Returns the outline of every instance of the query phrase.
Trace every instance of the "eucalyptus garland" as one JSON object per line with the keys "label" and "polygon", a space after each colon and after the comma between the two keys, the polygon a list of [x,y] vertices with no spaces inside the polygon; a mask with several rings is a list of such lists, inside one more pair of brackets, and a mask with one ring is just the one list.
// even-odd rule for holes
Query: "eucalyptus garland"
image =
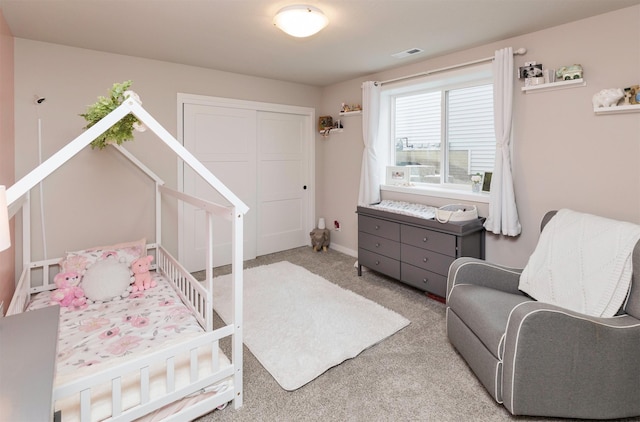
{"label": "eucalyptus garland", "polygon": [[[136,94],[128,90],[133,82],[129,80],[122,83],[114,83],[112,88],[108,97],[99,96],[96,103],[88,107],[87,112],[80,115],[89,123],[83,129],[88,129],[94,125],[118,107],[130,94]],[[125,142],[133,139],[133,135],[134,125],[140,124],[138,120],[133,114],[128,114],[93,141],[91,143],[92,149],[96,148],[101,149],[105,148],[110,143],[115,143],[119,145]]]}

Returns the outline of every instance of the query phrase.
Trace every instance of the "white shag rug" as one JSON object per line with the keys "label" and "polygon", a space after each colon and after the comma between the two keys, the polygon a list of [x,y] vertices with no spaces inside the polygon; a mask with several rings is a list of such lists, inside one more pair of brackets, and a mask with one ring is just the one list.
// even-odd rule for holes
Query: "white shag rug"
{"label": "white shag rug", "polygon": [[[286,261],[244,270],[244,343],[266,369],[285,390],[291,391],[303,386],[334,366],[357,355],[408,325],[410,321],[398,314],[348,290],[344,289],[301,267]],[[227,324],[232,320],[231,275],[225,275],[214,278],[213,299],[214,309]]]}

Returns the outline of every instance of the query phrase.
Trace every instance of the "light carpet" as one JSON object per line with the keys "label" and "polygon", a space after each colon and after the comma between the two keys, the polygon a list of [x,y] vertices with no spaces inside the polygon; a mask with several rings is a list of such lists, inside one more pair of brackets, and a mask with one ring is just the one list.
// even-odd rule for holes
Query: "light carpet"
{"label": "light carpet", "polygon": [[[344,289],[301,267],[286,261],[244,270],[244,339],[244,343],[264,367],[285,390],[291,391],[299,388],[316,378],[332,367],[354,357],[408,325],[410,321],[398,314],[348,290]],[[231,275],[225,275],[214,278],[213,298],[214,308],[220,317],[227,323],[232,320]]]}

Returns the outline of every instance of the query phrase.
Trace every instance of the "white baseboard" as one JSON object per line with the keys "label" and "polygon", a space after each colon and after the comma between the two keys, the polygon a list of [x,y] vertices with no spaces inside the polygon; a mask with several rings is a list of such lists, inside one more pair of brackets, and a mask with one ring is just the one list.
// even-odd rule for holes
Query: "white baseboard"
{"label": "white baseboard", "polygon": [[337,251],[353,257],[357,258],[357,251],[340,245],[338,244],[330,243],[329,247]]}

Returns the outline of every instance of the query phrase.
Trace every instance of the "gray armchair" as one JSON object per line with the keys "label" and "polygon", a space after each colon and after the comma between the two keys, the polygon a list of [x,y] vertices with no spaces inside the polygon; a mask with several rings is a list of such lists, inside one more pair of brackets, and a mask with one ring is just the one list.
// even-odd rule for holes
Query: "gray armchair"
{"label": "gray armchair", "polygon": [[[450,341],[494,399],[504,405],[513,415],[524,415],[595,419],[623,418],[640,415],[640,241],[633,250],[633,272],[631,289],[626,302],[616,316],[611,318],[592,317],[549,304],[537,302],[518,290],[519,278],[522,270],[509,268],[473,258],[460,258],[453,263],[449,271],[447,291],[447,333]],[[545,216],[542,226],[554,215],[550,213]]]}

